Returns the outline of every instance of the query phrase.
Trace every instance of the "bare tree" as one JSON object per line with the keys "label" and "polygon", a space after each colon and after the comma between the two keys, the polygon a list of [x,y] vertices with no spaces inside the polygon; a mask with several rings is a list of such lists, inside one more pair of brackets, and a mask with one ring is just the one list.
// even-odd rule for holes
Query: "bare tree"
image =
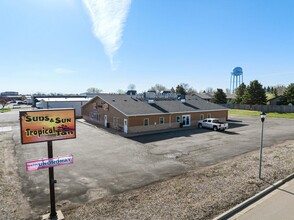
{"label": "bare tree", "polygon": [[160,84],[156,84],[156,85],[151,87],[149,90],[150,91],[156,91],[158,93],[162,91],[166,91],[168,89],[166,87]]}
{"label": "bare tree", "polygon": [[212,87],[208,87],[207,89],[206,87],[206,93],[213,93],[213,88]]}
{"label": "bare tree", "polygon": [[126,92],[124,90],[120,89],[118,91],[117,89],[117,94],[125,94]]}
{"label": "bare tree", "polygon": [[4,113],[4,109],[7,104],[8,104],[8,100],[5,98],[1,97],[0,100],[0,104],[2,107],[2,113]]}
{"label": "bare tree", "polygon": [[128,90],[135,90],[136,88],[135,84],[129,84],[128,86]]}
{"label": "bare tree", "polygon": [[102,90],[97,88],[91,87],[87,89],[87,93],[101,93],[102,91]]}

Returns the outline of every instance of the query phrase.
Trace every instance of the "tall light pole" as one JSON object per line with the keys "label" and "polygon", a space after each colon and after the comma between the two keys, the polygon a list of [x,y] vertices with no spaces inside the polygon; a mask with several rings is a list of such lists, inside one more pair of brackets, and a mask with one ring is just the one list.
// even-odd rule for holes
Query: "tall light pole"
{"label": "tall light pole", "polygon": [[260,156],[259,171],[259,177],[261,180],[261,173],[262,159],[262,155],[263,139],[263,134],[264,122],[266,117],[266,113],[264,112],[263,111],[260,115],[262,124],[261,134],[260,147]]}

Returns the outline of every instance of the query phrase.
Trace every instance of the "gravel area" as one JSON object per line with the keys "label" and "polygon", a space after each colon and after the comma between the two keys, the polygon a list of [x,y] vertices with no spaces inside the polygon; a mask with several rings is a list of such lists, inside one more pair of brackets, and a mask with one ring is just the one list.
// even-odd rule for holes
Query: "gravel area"
{"label": "gravel area", "polygon": [[[95,200],[83,205],[72,207],[63,207],[62,210],[66,219],[147,219],[211,219],[243,201],[269,186],[271,184],[281,179],[294,172],[294,163],[293,159],[294,151],[294,141],[287,141],[280,144],[265,148],[263,152],[263,165],[262,174],[265,179],[261,180],[258,177],[259,151],[250,152],[218,164],[212,166],[201,168],[198,167],[185,174],[162,181],[137,189],[110,196]],[[0,139],[3,140],[0,144],[0,158],[1,162],[0,171],[0,219],[38,219],[43,213],[34,213],[31,208],[27,200],[22,193],[20,181],[15,164],[15,159],[14,144],[11,132],[0,132]]]}
{"label": "gravel area", "polygon": [[263,180],[258,179],[259,151],[254,151],[224,162],[179,176],[138,189],[129,191],[116,195],[103,198],[64,212],[67,219],[203,219],[211,219],[233,207],[279,180],[294,172],[294,163],[293,159],[294,151],[294,141],[287,141],[287,142],[263,149],[263,167],[262,172]]}
{"label": "gravel area", "polygon": [[30,219],[33,215],[31,208],[28,202],[25,198],[21,190],[21,185],[19,177],[17,171],[15,160],[15,153],[14,149],[15,145],[12,136],[11,132],[0,132],[0,178],[0,219],[7,220],[13,219],[17,220],[22,219]]}

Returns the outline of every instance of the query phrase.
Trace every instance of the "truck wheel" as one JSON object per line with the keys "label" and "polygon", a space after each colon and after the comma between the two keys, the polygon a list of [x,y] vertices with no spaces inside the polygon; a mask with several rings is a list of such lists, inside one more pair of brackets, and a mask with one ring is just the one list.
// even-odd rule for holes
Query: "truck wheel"
{"label": "truck wheel", "polygon": [[201,123],[197,125],[199,126],[197,127],[202,128],[202,124]]}
{"label": "truck wheel", "polygon": [[213,128],[213,131],[217,131],[217,127],[215,125]]}

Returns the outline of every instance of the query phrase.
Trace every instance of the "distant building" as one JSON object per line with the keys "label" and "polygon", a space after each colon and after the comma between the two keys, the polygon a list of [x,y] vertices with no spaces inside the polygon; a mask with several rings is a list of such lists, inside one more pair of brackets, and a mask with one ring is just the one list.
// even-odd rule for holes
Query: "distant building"
{"label": "distant building", "polygon": [[[214,95],[214,93],[195,93],[197,94],[193,94],[193,96],[197,96],[207,101],[211,102]],[[231,103],[232,101],[236,96],[237,95],[233,94],[227,93],[226,95],[227,99],[227,103]]]}
{"label": "distant building", "polygon": [[278,96],[274,98],[268,100],[269,105],[280,105],[285,101],[285,97],[283,96]]}
{"label": "distant building", "polygon": [[60,98],[45,98],[37,99],[40,101],[36,103],[36,107],[40,109],[44,109],[61,108],[74,108],[75,110],[76,117],[80,117],[82,116],[81,111],[81,107],[85,104],[91,99],[89,98],[80,98],[82,97],[76,98],[62,98],[58,97]]}
{"label": "distant building", "polygon": [[128,95],[136,95],[137,93],[137,91],[135,90],[129,90],[125,93]]}
{"label": "distant building", "polygon": [[86,93],[82,93],[79,95],[87,98],[92,98],[96,97],[99,93],[92,93],[84,92]]}
{"label": "distant building", "polygon": [[78,95],[73,95],[75,96],[69,95],[71,96],[57,95],[52,96],[48,95],[33,95],[32,98],[32,107],[36,107],[36,103],[40,100],[44,98],[87,98],[86,96]]}
{"label": "distant building", "polygon": [[212,100],[213,94],[207,93],[195,93],[197,94],[193,94],[193,97],[195,95],[201,98],[202,99],[210,102]]}
{"label": "distant building", "polygon": [[5,97],[10,96],[18,96],[19,95],[18,92],[10,91],[5,91],[7,92],[3,92],[2,91],[1,96]]}

